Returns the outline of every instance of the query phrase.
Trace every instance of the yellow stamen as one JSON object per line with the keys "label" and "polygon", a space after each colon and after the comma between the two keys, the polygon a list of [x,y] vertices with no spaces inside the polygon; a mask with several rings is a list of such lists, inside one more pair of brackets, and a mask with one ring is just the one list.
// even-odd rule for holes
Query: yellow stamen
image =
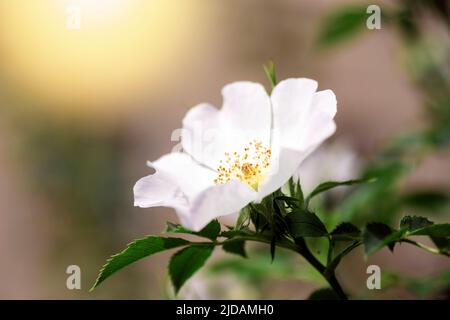
{"label": "yellow stamen", "polygon": [[259,185],[264,178],[268,168],[270,167],[271,152],[270,148],[264,147],[260,141],[254,140],[244,147],[242,153],[235,151],[231,153],[227,152],[224,155],[224,160],[220,160],[220,165],[217,169],[218,174],[214,182],[217,184],[225,184],[233,179],[237,179],[246,183],[255,190],[258,190]]}

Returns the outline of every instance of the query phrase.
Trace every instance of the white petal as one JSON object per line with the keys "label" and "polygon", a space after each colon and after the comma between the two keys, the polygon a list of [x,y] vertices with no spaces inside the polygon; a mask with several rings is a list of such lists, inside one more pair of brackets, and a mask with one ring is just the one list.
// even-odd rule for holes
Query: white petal
{"label": "white petal", "polygon": [[176,196],[177,190],[177,186],[161,173],[158,172],[154,174],[144,177],[137,181],[133,189],[134,193],[134,204],[139,207],[146,208],[156,206],[171,206],[174,202]]}
{"label": "white petal", "polygon": [[288,79],[280,82],[274,89],[271,96],[273,111],[273,141],[272,148],[275,153],[277,149],[284,147],[301,150],[304,147],[298,143],[304,132],[304,128],[308,123],[311,112],[313,97],[318,85],[316,81],[304,78],[298,79]]}
{"label": "white petal", "polygon": [[272,147],[274,155],[271,165],[269,177],[259,188],[259,199],[271,193],[284,185],[297,172],[298,168],[305,158],[317,148],[323,141],[334,133],[336,126],[333,119],[336,113],[336,99],[334,93],[330,90],[315,92],[317,85],[315,81],[307,79],[290,79],[279,84],[272,95],[274,114],[274,143]]}
{"label": "white petal", "polygon": [[219,161],[223,159],[225,152],[239,152],[251,141],[256,140],[260,141],[266,146],[270,146],[271,110],[270,99],[265,90],[260,84],[249,82],[237,82],[225,86],[222,91],[223,99],[223,106],[220,111],[207,104],[202,104],[195,107],[188,112],[183,121],[182,144],[185,151],[190,154],[199,162],[215,169],[219,166]]}
{"label": "white petal", "polygon": [[200,165],[188,155],[184,153],[171,153],[150,164],[156,170],[155,174],[140,179],[134,187],[135,205],[142,207],[164,206],[171,207],[175,209],[183,225],[195,231],[199,231],[212,220],[220,216],[235,213],[257,197],[257,193],[245,183],[234,180],[226,184],[218,185],[214,184],[215,172]]}
{"label": "white petal", "polygon": [[270,172],[267,177],[260,186],[258,190],[258,201],[280,188],[296,173],[298,168],[301,163],[310,152],[309,150],[302,151],[285,148],[281,148],[278,158],[274,158],[272,164],[270,168]]}
{"label": "white petal", "polygon": [[197,195],[214,184],[215,172],[203,167],[197,163],[188,155],[184,153],[170,153],[149,164],[156,170],[155,174],[145,177],[138,181],[134,187],[135,201],[135,206],[146,207],[162,205],[174,207],[180,205],[185,205],[189,203],[190,199],[194,199]]}
{"label": "white petal", "polygon": [[225,184],[212,186],[197,196],[191,205],[190,208],[189,214],[182,218],[183,225],[184,225],[191,229],[196,231],[200,230],[212,220],[218,217],[235,213],[257,198],[257,193],[245,183],[234,180]]}
{"label": "white petal", "polygon": [[331,90],[319,91],[313,95],[312,106],[306,126],[301,137],[301,145],[307,147],[320,144],[334,133],[337,128],[333,119],[335,116],[337,109],[337,103],[335,94]]}

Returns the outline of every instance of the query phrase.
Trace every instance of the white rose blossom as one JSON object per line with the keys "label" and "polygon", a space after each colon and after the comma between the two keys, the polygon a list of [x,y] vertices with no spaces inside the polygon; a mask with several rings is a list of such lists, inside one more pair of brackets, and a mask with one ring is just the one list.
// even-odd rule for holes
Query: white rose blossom
{"label": "white rose blossom", "polygon": [[236,213],[251,202],[258,202],[284,185],[296,172],[303,160],[325,140],[335,132],[336,97],[331,90],[320,91],[316,92],[318,85],[316,81],[304,78],[286,79],[277,84],[269,96],[262,85],[250,82],[236,82],[225,86],[222,91],[224,106],[219,110],[209,104],[200,104],[191,109],[183,120],[182,141],[183,152],[170,153],[153,162],[149,162],[149,166],[155,169],[155,173],[139,180],[134,187],[135,205],[141,207],[165,206],[174,208],[184,226],[198,232],[212,220],[220,216]]}

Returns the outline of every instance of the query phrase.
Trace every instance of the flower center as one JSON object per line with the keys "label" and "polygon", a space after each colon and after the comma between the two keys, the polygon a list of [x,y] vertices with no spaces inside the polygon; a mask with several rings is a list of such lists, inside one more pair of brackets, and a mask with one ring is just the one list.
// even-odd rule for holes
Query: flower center
{"label": "flower center", "polygon": [[233,179],[237,179],[248,184],[248,185],[257,191],[260,183],[264,178],[266,172],[270,165],[271,152],[270,148],[264,147],[260,141],[254,140],[244,147],[241,152],[235,151],[232,153],[224,152],[224,160],[220,160],[220,165],[217,169],[218,174],[214,182],[217,184],[223,184],[228,182]]}

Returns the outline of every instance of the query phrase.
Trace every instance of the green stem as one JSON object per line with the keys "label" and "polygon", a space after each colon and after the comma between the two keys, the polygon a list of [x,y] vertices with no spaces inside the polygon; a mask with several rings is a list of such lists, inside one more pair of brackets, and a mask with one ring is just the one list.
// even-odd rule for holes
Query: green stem
{"label": "green stem", "polygon": [[433,248],[425,245],[421,243],[408,239],[404,239],[400,241],[403,242],[411,244],[424,250],[430,253],[440,255],[450,256],[450,254],[448,253],[442,252],[438,249]]}
{"label": "green stem", "polygon": [[341,252],[333,259],[327,264],[327,272],[334,272],[334,271],[340,262],[342,258],[352,251],[354,249],[363,243],[360,241],[354,241],[353,243],[346,248]]}
{"label": "green stem", "polygon": [[[335,275],[334,269],[330,270],[325,266],[312,254],[303,238],[297,238],[293,244],[291,241],[281,241],[277,242],[278,246],[295,252],[301,255],[306,260],[321,274],[338,296],[341,300],[349,300],[339,283]],[[252,235],[247,235],[243,236],[239,236],[226,240],[222,242],[216,242],[217,245],[222,245],[225,243],[236,241],[252,241],[269,244],[271,243],[271,239],[265,238],[260,236]]]}
{"label": "green stem", "polygon": [[298,248],[297,252],[298,252],[322,275],[341,300],[348,300],[347,296],[343,290],[336,277],[334,270],[328,270],[311,252],[308,248],[304,239],[302,238],[298,238],[294,240]]}
{"label": "green stem", "polygon": [[333,256],[334,245],[334,241],[331,235],[329,235],[328,238],[328,244],[329,242],[327,257],[327,267],[329,266],[332,260]]}

